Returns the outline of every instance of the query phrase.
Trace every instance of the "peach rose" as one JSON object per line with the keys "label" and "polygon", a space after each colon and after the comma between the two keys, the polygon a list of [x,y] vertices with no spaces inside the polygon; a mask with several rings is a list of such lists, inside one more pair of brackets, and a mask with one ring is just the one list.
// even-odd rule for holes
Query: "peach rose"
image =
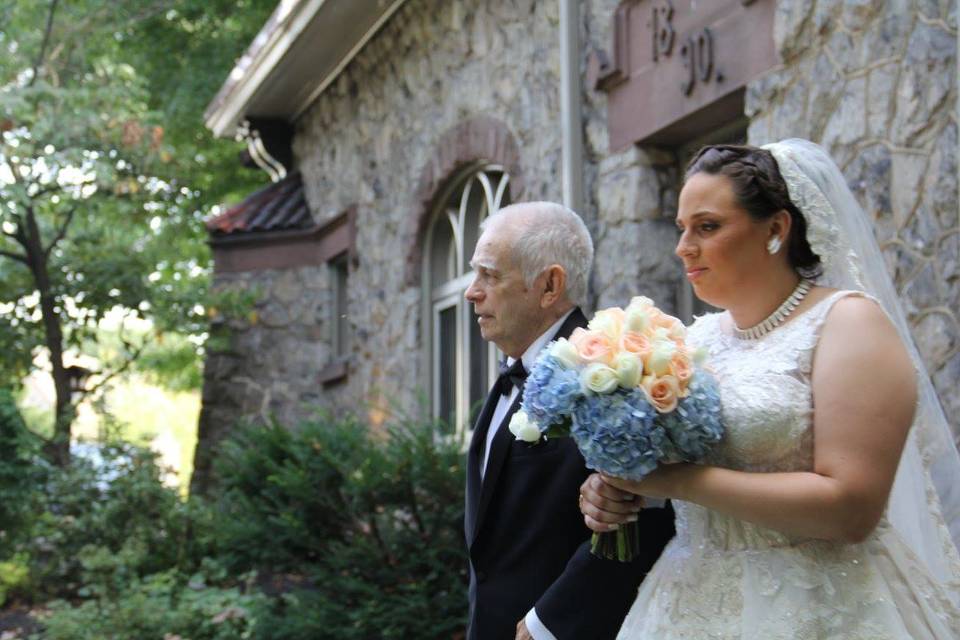
{"label": "peach rose", "polygon": [[678,342],[683,341],[686,337],[686,327],[677,318],[661,312],[652,317],[651,324],[655,331],[664,330],[663,334],[667,337]]}
{"label": "peach rose", "polygon": [[622,334],[620,341],[620,346],[621,350],[634,354],[642,358],[646,358],[649,354],[651,346],[648,338],[641,333],[633,331],[627,331]]}
{"label": "peach rose", "polygon": [[681,393],[681,397],[686,397],[688,394],[687,388],[693,376],[693,366],[690,356],[682,349],[678,349],[674,354],[671,360],[669,369],[671,374],[677,379]]}
{"label": "peach rose", "polygon": [[641,383],[641,386],[647,398],[658,413],[669,413],[675,409],[679,400],[680,394],[679,385],[677,379],[671,375],[665,375],[658,378],[651,376],[645,376]]}
{"label": "peach rose", "polygon": [[569,340],[576,349],[582,361],[589,363],[600,363],[609,365],[612,361],[615,349],[613,343],[608,335],[601,331],[586,330],[578,327],[571,335]]}

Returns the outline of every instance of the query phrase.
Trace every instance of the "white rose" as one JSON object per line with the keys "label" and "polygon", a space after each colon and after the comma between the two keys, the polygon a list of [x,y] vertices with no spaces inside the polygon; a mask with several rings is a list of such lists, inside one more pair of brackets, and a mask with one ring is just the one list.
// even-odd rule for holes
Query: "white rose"
{"label": "white rose", "polygon": [[609,393],[615,390],[618,385],[618,379],[617,372],[607,365],[600,363],[590,363],[581,373],[580,378],[580,382],[585,391],[597,393]]}
{"label": "white rose", "polygon": [[565,368],[572,369],[579,367],[581,360],[578,351],[566,338],[560,338],[550,346],[548,353],[559,361]]}
{"label": "white rose", "polygon": [[645,332],[650,323],[650,316],[649,309],[630,305],[625,312],[625,325],[627,330],[639,333]]}
{"label": "white rose", "polygon": [[647,364],[648,372],[658,377],[668,373],[672,359],[677,348],[673,341],[660,339],[653,342],[651,348],[651,352]]}
{"label": "white rose", "polygon": [[653,300],[648,297],[644,296],[633,296],[627,308],[634,308],[649,309],[655,306]]}
{"label": "white rose", "polygon": [[709,355],[708,350],[704,347],[699,347],[694,349],[692,355],[693,362],[697,365],[703,365],[706,361]]}
{"label": "white rose", "polygon": [[651,341],[663,341],[670,340],[670,332],[668,328],[664,327],[658,327],[653,330],[651,336]]}
{"label": "white rose", "polygon": [[589,321],[588,326],[589,330],[598,331],[604,333],[614,342],[618,341],[621,333],[624,316],[624,312],[617,308],[610,308],[597,311],[593,318]]}
{"label": "white rose", "polygon": [[627,389],[637,388],[643,372],[643,364],[641,359],[632,353],[626,352],[621,352],[614,358],[613,367],[616,372],[618,380],[620,386]]}
{"label": "white rose", "polygon": [[541,437],[541,432],[535,423],[531,421],[525,411],[519,409],[512,417],[508,428],[517,440],[533,443],[538,442]]}

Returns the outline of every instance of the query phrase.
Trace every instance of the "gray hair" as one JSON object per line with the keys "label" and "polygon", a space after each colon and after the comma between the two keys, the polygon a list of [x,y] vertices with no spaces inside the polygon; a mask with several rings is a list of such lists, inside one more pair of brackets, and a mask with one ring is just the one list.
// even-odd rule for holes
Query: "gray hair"
{"label": "gray hair", "polygon": [[566,271],[566,293],[569,300],[578,305],[585,304],[594,251],[592,239],[586,225],[576,212],[560,204],[549,202],[522,202],[505,207],[483,221],[480,230],[485,230],[492,222],[509,224],[513,227],[511,253],[518,263],[526,285],[531,287],[534,280],[553,264],[559,264]]}

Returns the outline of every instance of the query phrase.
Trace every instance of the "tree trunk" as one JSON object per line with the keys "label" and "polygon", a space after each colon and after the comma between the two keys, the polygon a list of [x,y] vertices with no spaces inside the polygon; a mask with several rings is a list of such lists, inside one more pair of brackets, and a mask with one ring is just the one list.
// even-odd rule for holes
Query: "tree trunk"
{"label": "tree trunk", "polygon": [[25,220],[24,245],[29,264],[39,296],[46,345],[49,351],[56,397],[54,431],[53,436],[46,446],[46,452],[51,461],[61,467],[69,464],[71,433],[75,412],[71,399],[70,379],[63,362],[63,334],[54,294],[52,290],[49,274],[48,256],[44,250],[41,236],[32,207],[28,207]]}

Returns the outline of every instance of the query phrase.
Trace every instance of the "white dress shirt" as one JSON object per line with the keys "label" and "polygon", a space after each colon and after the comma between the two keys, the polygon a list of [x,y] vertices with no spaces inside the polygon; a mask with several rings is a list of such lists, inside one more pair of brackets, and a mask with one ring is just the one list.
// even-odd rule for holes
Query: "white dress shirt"
{"label": "white dress shirt", "polygon": [[[514,386],[509,396],[501,395],[490,422],[486,436],[483,461],[480,469],[481,479],[484,475],[493,439],[500,427],[501,423],[515,400],[520,390]],[[524,368],[529,374],[540,352],[566,320],[573,310],[566,313],[553,324],[530,345],[521,357]],[[507,365],[512,366],[516,360],[508,356]]]}

